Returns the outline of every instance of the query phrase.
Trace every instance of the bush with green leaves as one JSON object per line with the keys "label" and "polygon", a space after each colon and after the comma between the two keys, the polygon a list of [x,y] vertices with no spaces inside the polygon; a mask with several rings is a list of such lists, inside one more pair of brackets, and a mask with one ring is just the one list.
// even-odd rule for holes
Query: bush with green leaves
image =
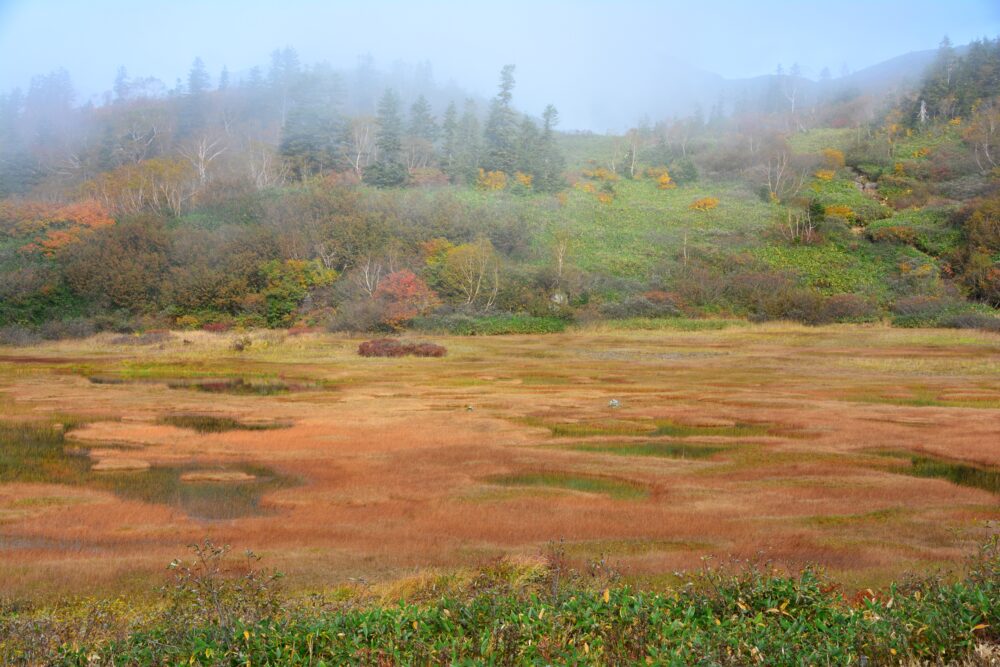
{"label": "bush with green leaves", "polygon": [[[976,649],[1000,643],[1000,551],[996,537],[986,543],[961,577],[952,579],[937,575],[908,578],[879,591],[850,596],[816,570],[806,569],[795,577],[784,575],[766,563],[736,563],[721,567],[708,566],[669,593],[646,592],[621,586],[610,576],[577,577],[557,555],[541,570],[521,577],[500,566],[484,568],[466,588],[445,596],[389,606],[373,602],[282,608],[272,596],[269,579],[240,577],[222,586],[210,567],[181,576],[165,618],[123,634],[113,629],[50,649],[49,662],[67,665],[113,664],[278,665],[490,664],[495,665],[566,664],[589,665],[667,664],[671,665],[936,664],[972,663]],[[7,609],[0,617],[8,638],[0,641],[0,656],[17,659],[10,649],[32,628]]]}

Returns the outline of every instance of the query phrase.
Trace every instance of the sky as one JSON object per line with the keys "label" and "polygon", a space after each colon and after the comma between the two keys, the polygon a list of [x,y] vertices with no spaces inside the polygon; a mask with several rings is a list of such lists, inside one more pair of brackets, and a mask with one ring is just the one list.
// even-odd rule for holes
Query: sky
{"label": "sky", "polygon": [[537,114],[550,101],[560,109],[564,129],[599,129],[597,110],[613,105],[617,91],[658,86],[699,69],[731,78],[756,76],[798,63],[804,75],[815,78],[825,66],[836,76],[843,70],[857,70],[907,52],[935,48],[946,33],[955,45],[1000,34],[1000,0],[839,0],[835,2],[772,0],[723,1],[609,0],[475,2],[471,0],[262,1],[258,0],[0,0],[0,92],[29,85],[31,76],[64,67],[70,72],[81,103],[110,89],[119,66],[126,66],[131,76],[155,76],[171,87],[178,77],[185,77],[195,56],[201,57],[214,77],[225,66],[234,73],[267,63],[273,49],[293,45],[304,63],[326,61],[336,67],[352,68],[361,54],[370,54],[382,69],[398,62],[430,61],[437,82],[452,81],[481,96],[492,96],[500,68],[508,62],[517,64],[516,107]]}

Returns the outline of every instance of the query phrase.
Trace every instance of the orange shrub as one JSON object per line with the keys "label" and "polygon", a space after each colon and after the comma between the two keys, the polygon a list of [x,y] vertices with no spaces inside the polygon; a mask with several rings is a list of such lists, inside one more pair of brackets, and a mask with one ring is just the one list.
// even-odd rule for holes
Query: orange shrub
{"label": "orange shrub", "polygon": [[704,197],[696,200],[689,205],[689,209],[703,212],[707,212],[713,210],[718,207],[720,200],[715,197]]}
{"label": "orange shrub", "polygon": [[525,173],[519,171],[515,173],[515,179],[518,184],[526,188],[531,188],[533,183],[533,175]]}

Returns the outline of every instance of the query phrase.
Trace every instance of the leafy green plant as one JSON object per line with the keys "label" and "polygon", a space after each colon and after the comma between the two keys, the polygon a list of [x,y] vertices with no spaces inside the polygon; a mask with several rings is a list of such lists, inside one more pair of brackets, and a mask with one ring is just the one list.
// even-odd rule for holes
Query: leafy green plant
{"label": "leafy green plant", "polygon": [[[252,568],[228,573],[219,568],[225,550],[208,543],[198,546],[195,564],[173,567],[178,579],[169,591],[167,614],[139,624],[121,622],[97,633],[74,635],[48,616],[53,635],[81,638],[34,654],[34,658],[67,665],[109,664],[290,665],[391,664],[556,664],[601,665],[650,664],[775,665],[792,667],[804,664],[952,664],[970,660],[977,647],[1000,641],[1000,547],[996,535],[972,558],[964,576],[952,579],[937,575],[905,579],[884,589],[849,596],[813,568],[794,577],[781,574],[767,563],[735,561],[716,567],[709,560],[700,572],[681,576],[682,585],[667,594],[646,592],[619,585],[615,570],[602,559],[583,571],[571,567],[563,543],[550,547],[543,571],[520,576],[504,561],[485,566],[465,590],[417,604],[346,603],[327,608],[281,606],[272,577]],[[9,609],[0,612],[0,655],[20,659],[14,651],[35,628]],[[74,628],[82,621],[76,617],[63,623]]]}

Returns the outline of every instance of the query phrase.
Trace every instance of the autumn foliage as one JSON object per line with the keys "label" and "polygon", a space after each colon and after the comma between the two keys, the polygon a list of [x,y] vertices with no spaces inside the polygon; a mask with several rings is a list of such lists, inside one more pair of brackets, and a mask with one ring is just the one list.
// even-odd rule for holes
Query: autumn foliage
{"label": "autumn foliage", "polygon": [[373,296],[383,304],[382,322],[393,329],[399,329],[411,320],[432,310],[439,302],[437,295],[422,279],[409,270],[401,270],[390,274],[380,282]]}
{"label": "autumn foliage", "polygon": [[658,189],[663,190],[674,189],[676,185],[669,173],[668,169],[665,167],[654,167],[647,169],[646,174],[656,180]]}
{"label": "autumn foliage", "polygon": [[689,205],[689,209],[706,213],[717,208],[720,202],[718,198],[714,197],[704,197],[696,200]]}
{"label": "autumn foliage", "polygon": [[840,150],[832,148],[826,148],[821,151],[824,164],[830,170],[836,170],[844,168],[845,164],[845,154]]}
{"label": "autumn foliage", "polygon": [[82,236],[92,231],[113,225],[115,221],[101,203],[91,198],[65,205],[58,205],[35,201],[23,201],[5,200],[0,203],[0,226],[16,236],[39,234],[33,242],[23,246],[22,250],[29,252],[40,252],[51,257],[66,247],[80,240]]}
{"label": "autumn foliage", "polygon": [[366,341],[360,344],[358,350],[359,355],[365,357],[400,357],[407,356],[430,357],[442,357],[446,355],[447,351],[445,347],[431,343],[405,343],[395,339],[383,338]]}
{"label": "autumn foliage", "polygon": [[830,205],[825,207],[824,212],[826,216],[831,217],[840,218],[844,220],[852,220],[855,218],[855,214],[852,208],[846,205]]}
{"label": "autumn foliage", "polygon": [[506,189],[508,181],[507,174],[501,171],[486,171],[481,168],[478,171],[477,186],[480,190],[491,191],[498,191]]}

